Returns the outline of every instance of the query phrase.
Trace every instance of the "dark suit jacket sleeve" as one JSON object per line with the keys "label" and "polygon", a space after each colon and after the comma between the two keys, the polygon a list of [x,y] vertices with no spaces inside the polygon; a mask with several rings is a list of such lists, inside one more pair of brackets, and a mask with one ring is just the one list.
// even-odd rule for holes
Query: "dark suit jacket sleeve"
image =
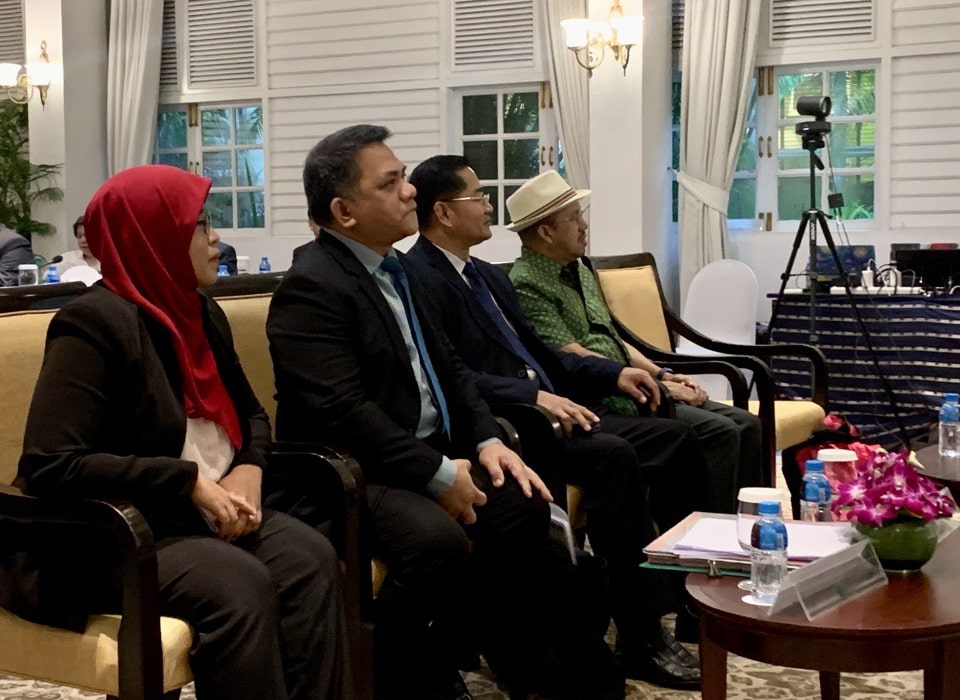
{"label": "dark suit jacket sleeve", "polygon": [[0,245],[0,286],[16,286],[18,282],[18,268],[20,264],[33,264],[35,260],[30,241],[23,237],[13,234],[9,239]]}
{"label": "dark suit jacket sleeve", "polygon": [[[149,341],[137,322],[136,310],[132,305],[94,304],[82,298],[60,310],[50,324],[45,355],[28,416],[19,471],[29,491],[37,495],[62,495],[75,497],[122,498],[138,503],[178,504],[189,503],[198,472],[196,464],[176,457],[104,452],[104,446],[125,441],[111,432],[124,429],[118,426],[117,413],[132,410],[132,406],[120,405],[125,394],[119,384],[143,353],[143,343]],[[148,378],[149,384],[160,385],[164,378]],[[144,431],[159,430],[158,426],[142,425]]]}
{"label": "dark suit jacket sleeve", "polygon": [[[482,398],[491,403],[535,403],[539,386],[528,379],[494,373],[488,370],[479,358],[486,357],[489,363],[491,354],[499,351],[481,336],[465,306],[468,302],[461,290],[457,290],[432,267],[430,262],[423,254],[423,242],[419,242],[405,258],[413,262],[417,280],[424,288],[432,309],[452,347],[464,358],[465,369]],[[438,262],[444,265],[449,264],[445,259]]]}
{"label": "dark suit jacket sleeve", "polygon": [[227,265],[229,275],[237,275],[237,254],[234,247],[221,241],[220,241],[215,245],[220,251],[219,260],[219,264]]}
{"label": "dark suit jacket sleeve", "polygon": [[[442,455],[415,437],[412,430],[403,427],[374,400],[384,387],[371,385],[368,381],[377,373],[364,361],[372,347],[360,348],[362,318],[373,311],[360,309],[359,290],[346,280],[323,274],[323,282],[312,274],[300,274],[292,269],[281,282],[272,299],[267,326],[278,391],[277,435],[280,439],[299,441],[333,441],[354,452],[369,481],[425,493],[427,484],[440,466]],[[390,360],[384,338],[377,344],[383,348],[383,363]],[[294,266],[301,264],[303,258],[317,255],[311,250],[300,256]]]}

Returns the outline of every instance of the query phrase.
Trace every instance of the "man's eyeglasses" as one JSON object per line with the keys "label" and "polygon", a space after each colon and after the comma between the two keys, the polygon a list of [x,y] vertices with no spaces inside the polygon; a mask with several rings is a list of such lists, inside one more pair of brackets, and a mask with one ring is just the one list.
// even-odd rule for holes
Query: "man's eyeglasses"
{"label": "man's eyeglasses", "polygon": [[485,192],[477,195],[464,196],[441,200],[439,200],[445,202],[468,201],[476,201],[486,203],[490,202],[490,194]]}
{"label": "man's eyeglasses", "polygon": [[573,221],[578,222],[586,216],[587,210],[585,209],[579,211],[574,215],[569,217],[557,219],[553,219],[548,223],[556,224]]}

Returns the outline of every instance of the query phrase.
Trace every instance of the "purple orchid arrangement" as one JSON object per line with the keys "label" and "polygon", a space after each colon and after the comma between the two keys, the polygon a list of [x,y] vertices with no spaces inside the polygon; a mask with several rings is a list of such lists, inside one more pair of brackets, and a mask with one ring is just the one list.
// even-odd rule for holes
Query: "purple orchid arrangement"
{"label": "purple orchid arrangement", "polygon": [[882,526],[898,520],[903,521],[913,518],[925,521],[952,516],[957,509],[957,505],[946,487],[941,487],[928,478],[920,475],[910,461],[910,453],[905,451],[898,453],[879,452],[868,455],[862,455],[857,464],[857,476],[851,481],[837,485],[839,494],[832,506],[833,513],[839,519],[848,519],[864,526]]}

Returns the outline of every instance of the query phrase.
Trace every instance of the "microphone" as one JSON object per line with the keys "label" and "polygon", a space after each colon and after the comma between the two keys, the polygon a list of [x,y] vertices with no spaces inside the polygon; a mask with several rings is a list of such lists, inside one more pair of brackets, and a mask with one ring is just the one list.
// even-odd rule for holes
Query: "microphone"
{"label": "microphone", "polygon": [[38,272],[43,270],[51,265],[53,265],[62,262],[63,256],[59,254],[49,260],[44,262],[38,266]]}

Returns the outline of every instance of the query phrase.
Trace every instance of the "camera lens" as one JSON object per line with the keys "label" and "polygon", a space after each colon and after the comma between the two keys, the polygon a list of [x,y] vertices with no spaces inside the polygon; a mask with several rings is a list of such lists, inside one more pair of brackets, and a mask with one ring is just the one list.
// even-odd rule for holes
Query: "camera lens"
{"label": "camera lens", "polygon": [[830,96],[806,96],[798,99],[796,106],[797,112],[801,115],[813,116],[817,119],[823,119],[830,114],[832,104]]}

